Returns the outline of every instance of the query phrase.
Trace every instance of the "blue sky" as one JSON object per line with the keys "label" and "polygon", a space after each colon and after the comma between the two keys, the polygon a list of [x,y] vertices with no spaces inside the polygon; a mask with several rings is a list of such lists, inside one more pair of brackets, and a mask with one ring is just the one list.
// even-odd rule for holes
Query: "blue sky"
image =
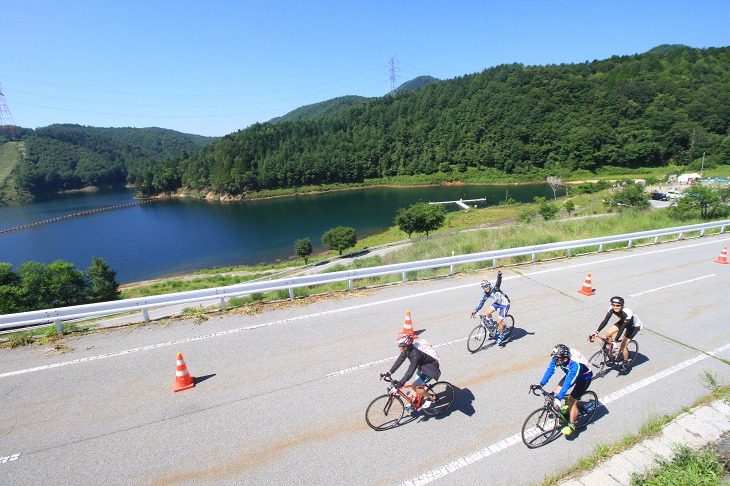
{"label": "blue sky", "polygon": [[391,91],[390,62],[393,58],[398,85],[423,74],[446,80],[506,63],[541,65],[582,62],[640,53],[662,44],[682,44],[698,48],[730,46],[730,1],[617,0],[451,1],[354,1],[336,0],[288,1],[154,0],[100,1],[30,0],[26,2],[0,0],[2,43],[0,51],[0,86],[15,124],[32,129],[62,122],[101,127],[161,127],[199,135],[221,136],[286,113],[299,107],[346,95],[381,96]]}

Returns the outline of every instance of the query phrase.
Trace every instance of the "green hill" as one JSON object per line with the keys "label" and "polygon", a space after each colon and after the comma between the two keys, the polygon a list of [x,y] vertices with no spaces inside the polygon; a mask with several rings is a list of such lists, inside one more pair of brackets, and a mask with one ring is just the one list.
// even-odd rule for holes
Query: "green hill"
{"label": "green hill", "polygon": [[[372,99],[309,119],[258,124],[230,135],[196,152],[145,172],[137,183],[147,193],[179,189],[237,195],[251,191],[340,183],[353,183],[401,176],[426,178],[431,182],[460,180],[474,182],[517,181],[541,181],[550,175],[565,178],[602,173],[624,173],[635,168],[695,164],[706,153],[705,166],[730,162],[730,47],[699,49],[682,46],[660,46],[647,53],[582,63],[541,66],[501,65],[477,73],[430,84],[418,89]],[[164,174],[175,174],[177,181]]]}
{"label": "green hill", "polygon": [[15,171],[15,188],[32,196],[47,195],[64,190],[78,189],[88,186],[112,186],[133,183],[145,172],[169,159],[185,156],[220,138],[187,134],[160,128],[100,128],[66,124],[57,124],[34,130],[28,130],[24,137],[25,157],[21,158]]}
{"label": "green hill", "polygon": [[322,102],[301,107],[294,110],[280,117],[273,118],[268,122],[273,123],[287,121],[295,121],[310,120],[344,109],[349,108],[355,105],[366,102],[369,98],[358,96],[344,96]]}
{"label": "green hill", "polygon": [[439,82],[439,79],[431,76],[420,76],[415,78],[400,85],[395,91],[396,94],[401,94],[405,92],[420,89],[424,87],[434,83]]}
{"label": "green hill", "polygon": [[16,167],[20,158],[21,150],[25,150],[22,142],[6,142],[0,145],[0,204],[18,200],[18,196],[14,188],[14,180],[12,177],[12,173]]}

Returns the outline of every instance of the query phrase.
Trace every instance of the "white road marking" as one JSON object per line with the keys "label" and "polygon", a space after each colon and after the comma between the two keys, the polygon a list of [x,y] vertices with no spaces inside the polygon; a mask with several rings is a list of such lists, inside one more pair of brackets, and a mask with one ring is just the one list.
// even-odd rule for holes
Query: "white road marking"
{"label": "white road marking", "polygon": [[4,464],[8,462],[12,462],[17,460],[21,454],[17,453],[10,456],[0,457],[0,464]]}
{"label": "white road marking", "polygon": [[704,276],[672,284],[656,288],[633,294],[629,295],[631,297],[641,296],[641,295],[654,292],[660,290],[680,285],[716,276],[716,274],[712,274]]}
{"label": "white road marking", "polygon": [[[521,432],[511,436],[436,468],[421,474],[400,484],[400,486],[418,486],[427,484],[445,476],[518,443],[522,442]],[[656,382],[709,357],[706,353],[696,356],[632,384],[606,396],[599,400],[601,404],[605,405]],[[708,353],[713,356],[730,348],[729,343]]]}
{"label": "white road marking", "polygon": [[[331,373],[327,374],[326,377],[329,378],[340,376],[368,368],[377,364],[381,364],[392,360],[396,360],[397,356],[387,358],[383,359],[366,363],[353,367],[348,368]],[[469,338],[463,338],[454,340],[432,346],[435,348],[460,343],[467,340]]]}

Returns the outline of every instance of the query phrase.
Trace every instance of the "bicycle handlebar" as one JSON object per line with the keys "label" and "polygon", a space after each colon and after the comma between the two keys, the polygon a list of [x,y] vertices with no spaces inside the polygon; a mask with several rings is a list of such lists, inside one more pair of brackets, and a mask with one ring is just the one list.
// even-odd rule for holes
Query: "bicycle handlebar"
{"label": "bicycle handlebar", "polygon": [[538,388],[532,388],[532,386],[531,385],[528,391],[528,394],[531,393],[536,396],[538,395],[537,391],[539,390],[543,396],[548,396],[552,398],[553,398],[555,393],[546,391],[543,386],[539,386]]}

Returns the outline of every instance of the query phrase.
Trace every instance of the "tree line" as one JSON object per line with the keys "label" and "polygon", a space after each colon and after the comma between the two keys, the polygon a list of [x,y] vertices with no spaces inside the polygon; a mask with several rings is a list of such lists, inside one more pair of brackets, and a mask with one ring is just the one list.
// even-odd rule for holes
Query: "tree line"
{"label": "tree line", "polygon": [[91,265],[84,271],[77,270],[73,264],[58,260],[48,265],[30,260],[19,265],[16,272],[10,263],[0,262],[0,314],[7,314],[108,301],[119,299],[120,293],[115,271],[101,258],[93,257]]}
{"label": "tree line", "polygon": [[257,124],[232,134],[193,153],[149,167],[135,182],[142,193],[153,194],[181,189],[239,195],[253,191],[335,183],[357,183],[372,179],[436,173],[444,180],[465,180],[477,182],[545,180],[547,176],[567,177],[572,174],[612,173],[643,167],[697,164],[705,153],[705,168],[730,161],[730,47],[699,49],[682,46],[662,46],[646,53],[581,63],[542,66],[502,65],[478,73],[434,83],[417,90],[373,99],[313,119]]}
{"label": "tree line", "polygon": [[28,194],[32,197],[52,194],[60,191],[93,186],[99,187],[132,184],[150,167],[174,157],[184,157],[218,138],[187,134],[159,128],[99,128],[68,124],[58,124],[33,130],[22,129],[0,133],[0,142],[4,138],[25,142],[25,156],[21,158],[14,172],[15,188],[20,193]]}

